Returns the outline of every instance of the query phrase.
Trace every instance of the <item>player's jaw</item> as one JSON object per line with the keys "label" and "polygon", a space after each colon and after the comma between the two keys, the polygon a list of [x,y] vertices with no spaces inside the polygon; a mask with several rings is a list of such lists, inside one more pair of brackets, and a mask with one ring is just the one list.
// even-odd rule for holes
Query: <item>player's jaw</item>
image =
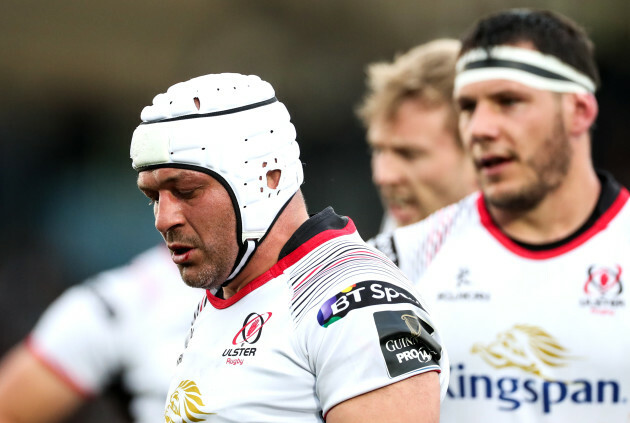
{"label": "player's jaw", "polygon": [[197,247],[187,250],[178,256],[175,252],[172,253],[173,261],[177,264],[183,281],[191,287],[208,289],[217,288],[227,279],[230,270],[233,264],[225,254],[214,252],[202,247]]}
{"label": "player's jaw", "polygon": [[552,130],[541,140],[530,140],[517,145],[526,146],[520,154],[514,149],[506,149],[502,151],[484,151],[473,155],[480,186],[488,203],[496,208],[515,211],[526,211],[535,207],[562,184],[568,172],[571,163],[572,151],[568,138],[561,121],[557,119]]}
{"label": "player's jaw", "polygon": [[212,248],[205,246],[201,240],[193,236],[187,236],[175,229],[171,229],[165,235],[165,239],[168,247],[171,252],[172,261],[177,265],[181,276],[184,282],[191,287],[206,288],[220,284],[227,276],[225,268],[230,265],[225,263],[228,259],[225,254],[211,253]]}
{"label": "player's jaw", "polygon": [[493,138],[487,137],[472,137],[468,142],[470,157],[472,158],[478,184],[488,203],[500,205],[506,200],[517,194],[522,190],[522,186],[528,184],[529,174],[529,167],[522,156],[523,152],[518,150],[517,143],[505,134],[500,134]]}
{"label": "player's jaw", "polygon": [[423,217],[421,209],[416,197],[412,193],[402,189],[396,188],[381,188],[381,195],[382,201],[389,214],[396,222],[397,226],[405,226],[417,222]]}
{"label": "player's jaw", "polygon": [[541,183],[539,175],[531,167],[515,158],[511,159],[492,166],[494,168],[479,177],[479,184],[486,200],[490,205],[500,209],[511,210],[528,210],[538,204],[544,195],[545,191],[543,182]]}

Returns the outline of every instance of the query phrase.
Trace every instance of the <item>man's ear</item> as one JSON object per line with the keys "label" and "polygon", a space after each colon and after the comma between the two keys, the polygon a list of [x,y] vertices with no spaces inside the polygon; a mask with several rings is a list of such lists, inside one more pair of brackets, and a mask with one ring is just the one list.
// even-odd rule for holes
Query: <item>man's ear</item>
{"label": "man's ear", "polygon": [[579,136],[586,132],[588,132],[595,121],[598,114],[598,104],[594,95],[590,93],[573,93],[565,95],[567,115],[567,125],[566,127],[570,135],[575,136]]}
{"label": "man's ear", "polygon": [[267,179],[267,186],[272,189],[276,189],[279,184],[280,177],[281,175],[281,171],[277,169],[275,170],[268,171],[266,175]]}

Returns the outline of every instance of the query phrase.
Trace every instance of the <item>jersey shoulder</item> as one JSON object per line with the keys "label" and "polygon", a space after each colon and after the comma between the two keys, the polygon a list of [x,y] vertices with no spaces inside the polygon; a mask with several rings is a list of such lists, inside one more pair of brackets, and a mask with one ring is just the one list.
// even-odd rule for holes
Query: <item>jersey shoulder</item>
{"label": "jersey shoulder", "polygon": [[[321,306],[325,308],[322,303],[334,303],[337,297],[352,291],[357,292],[367,288],[378,291],[388,288],[402,295],[415,305],[420,305],[409,281],[392,261],[380,251],[365,243],[357,234],[339,237],[321,245],[293,266],[291,270],[288,282],[292,293],[290,304],[291,313],[295,322],[299,323],[307,312],[313,308]],[[384,293],[380,298],[386,298]]]}
{"label": "jersey shoulder", "polygon": [[458,202],[437,211],[421,221],[414,224],[398,228],[391,232],[380,234],[367,242],[388,256],[397,266],[406,267],[411,263],[415,267],[425,267],[456,232],[478,219],[477,204],[481,194],[477,192],[469,195]]}

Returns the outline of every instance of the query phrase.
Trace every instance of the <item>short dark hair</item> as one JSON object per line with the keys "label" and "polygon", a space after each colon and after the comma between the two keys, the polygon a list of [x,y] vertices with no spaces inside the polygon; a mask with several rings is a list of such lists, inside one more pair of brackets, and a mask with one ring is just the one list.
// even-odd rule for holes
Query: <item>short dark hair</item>
{"label": "short dark hair", "polygon": [[531,42],[537,50],[544,54],[552,55],[591,78],[598,88],[600,84],[600,78],[594,56],[594,45],[584,29],[569,18],[554,12],[546,10],[520,9],[511,9],[489,15],[479,20],[462,38],[462,47],[460,56],[470,50],[477,48],[489,49],[494,46],[514,44],[521,42]]}

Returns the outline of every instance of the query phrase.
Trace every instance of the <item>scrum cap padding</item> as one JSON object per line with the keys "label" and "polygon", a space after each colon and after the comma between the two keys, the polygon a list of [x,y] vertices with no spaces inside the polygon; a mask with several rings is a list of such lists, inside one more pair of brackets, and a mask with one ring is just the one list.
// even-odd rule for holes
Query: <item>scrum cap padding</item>
{"label": "scrum cap padding", "polygon": [[[219,74],[200,77],[173,86],[166,93],[156,96],[153,105],[145,108],[142,113],[143,122],[134,132],[131,147],[131,156],[134,169],[140,171],[158,167],[188,167],[209,173],[225,184],[233,197],[236,215],[241,227],[238,239],[243,244],[247,239],[261,241],[281,210],[303,182],[303,173],[295,131],[285,106],[275,99],[272,86],[258,77],[235,74]],[[281,170],[281,176],[277,188],[268,188],[266,174],[272,170]]]}

